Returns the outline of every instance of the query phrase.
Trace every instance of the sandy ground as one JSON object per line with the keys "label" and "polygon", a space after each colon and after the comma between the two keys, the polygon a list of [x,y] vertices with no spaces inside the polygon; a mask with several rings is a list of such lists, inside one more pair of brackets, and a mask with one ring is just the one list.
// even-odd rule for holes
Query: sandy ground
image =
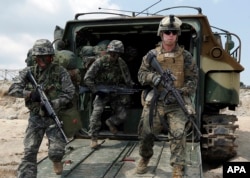
{"label": "sandy ground", "polygon": [[[24,106],[23,99],[18,99],[5,96],[9,85],[8,83],[0,83],[0,129],[0,178],[12,178],[16,177],[16,171],[17,167],[20,162],[23,155],[23,141],[25,130],[27,126],[28,110]],[[238,135],[238,139],[235,141],[238,146],[238,155],[230,161],[250,161],[250,145],[248,144],[250,136],[250,104],[249,100],[250,94],[250,90],[245,90],[241,89],[241,104],[235,112],[223,111],[225,112],[235,114],[238,116],[238,121],[239,129],[235,130]],[[215,167],[208,165],[203,165],[204,173],[204,178],[222,178],[222,165]],[[46,138],[45,138],[40,148],[38,156],[38,160],[40,160],[46,156],[47,156]]]}
{"label": "sandy ground", "polygon": [[[0,141],[0,178],[12,178],[16,177],[16,171],[17,167],[20,162],[23,155],[24,145],[23,147],[23,142],[25,130],[27,126],[28,120],[27,121],[28,115],[28,110],[24,107],[24,103],[23,99],[18,99],[11,97],[6,97],[6,92],[9,86],[9,83],[0,83]],[[44,139],[39,151],[38,157],[38,161],[47,156],[47,152],[46,139]]]}

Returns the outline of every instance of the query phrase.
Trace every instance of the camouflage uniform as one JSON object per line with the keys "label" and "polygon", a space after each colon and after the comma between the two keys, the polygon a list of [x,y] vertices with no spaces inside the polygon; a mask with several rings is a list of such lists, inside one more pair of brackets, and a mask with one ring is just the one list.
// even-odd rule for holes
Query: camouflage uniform
{"label": "camouflage uniform", "polygon": [[176,165],[185,166],[185,153],[186,137],[187,123],[187,118],[175,99],[171,94],[166,94],[160,82],[156,87],[155,84],[155,78],[161,80],[159,74],[152,68],[147,59],[149,54],[153,52],[157,59],[163,70],[170,69],[176,77],[176,81],[174,81],[173,85],[182,92],[182,95],[186,103],[189,104],[190,112],[194,112],[190,96],[194,96],[197,83],[197,68],[190,53],[176,44],[175,48],[171,52],[166,52],[162,47],[162,42],[156,48],[152,50],[144,56],[138,73],[138,80],[143,85],[148,85],[154,88],[147,93],[142,92],[143,104],[144,105],[138,132],[140,137],[140,142],[139,153],[142,158],[139,163],[137,169],[137,173],[141,174],[145,173],[147,165],[153,154],[153,148],[155,137],[160,133],[168,133],[170,140],[170,149],[171,153],[170,162],[172,166]]}
{"label": "camouflage uniform", "polygon": [[[85,84],[91,89],[93,93],[97,92],[94,86],[101,84],[108,85],[127,86],[131,86],[133,83],[131,79],[129,71],[127,66],[123,59],[119,57],[116,61],[110,61],[110,54],[107,54],[98,59],[91,65],[86,74],[84,78]],[[112,109],[114,109],[114,115],[109,118],[113,123],[113,124],[118,125],[125,121],[126,115],[125,105],[128,103],[128,96],[124,95],[111,94],[102,96],[97,94],[93,104],[93,110],[92,114],[90,118],[90,128],[89,132],[90,136],[97,136],[98,132],[101,127],[101,115],[103,111],[106,104],[110,101]]]}
{"label": "camouflage uniform", "polygon": [[[49,141],[49,146],[48,155],[50,159],[54,162],[61,162],[65,152],[65,147],[66,143],[59,129],[55,126],[55,122],[47,114],[42,105],[41,107],[40,101],[32,99],[31,95],[35,92],[27,76],[28,71],[30,70],[38,84],[42,85],[45,93],[56,111],[66,107],[73,97],[75,89],[72,83],[69,75],[67,71],[62,67],[52,63],[48,63],[47,67],[43,71],[37,64],[32,67],[27,67],[21,71],[19,75],[18,80],[10,86],[9,91],[9,95],[25,99],[26,106],[30,111],[30,116],[28,122],[28,126],[25,133],[24,144],[24,156],[18,168],[18,178],[32,178],[36,177],[37,173],[37,154],[45,133]],[[34,46],[39,43],[46,44],[51,42],[41,39],[43,40],[37,40]],[[47,55],[47,53],[53,56],[54,52],[52,49],[50,52],[44,51]],[[34,47],[32,53],[35,53]]]}

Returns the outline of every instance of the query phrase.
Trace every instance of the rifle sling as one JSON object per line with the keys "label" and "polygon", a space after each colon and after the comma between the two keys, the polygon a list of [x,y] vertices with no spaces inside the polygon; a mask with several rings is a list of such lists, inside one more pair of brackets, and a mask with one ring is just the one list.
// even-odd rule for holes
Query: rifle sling
{"label": "rifle sling", "polygon": [[120,67],[124,81],[125,81],[125,84],[128,84],[129,82],[128,78],[125,76],[125,72],[122,66],[120,58],[118,58],[119,67]]}
{"label": "rifle sling", "polygon": [[[150,105],[149,116],[149,122],[151,130],[153,127],[153,120],[154,112],[157,112],[156,106],[157,108],[157,102],[160,96],[160,95],[156,88],[155,87],[153,88],[154,92]],[[163,127],[163,131],[164,133],[168,132],[169,128],[168,130],[168,126],[163,118],[160,115],[160,120]]]}

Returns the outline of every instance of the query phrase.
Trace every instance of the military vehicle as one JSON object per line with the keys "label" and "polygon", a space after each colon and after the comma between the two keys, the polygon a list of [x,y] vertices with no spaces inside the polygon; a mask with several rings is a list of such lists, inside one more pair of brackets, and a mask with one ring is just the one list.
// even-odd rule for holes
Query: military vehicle
{"label": "military vehicle", "polygon": [[[191,15],[182,15],[174,14],[182,20],[181,35],[179,38],[179,44],[184,46],[192,55],[199,68],[199,82],[194,102],[196,109],[196,118],[195,122],[203,135],[199,137],[196,131],[190,131],[188,136],[187,159],[187,165],[185,171],[186,177],[203,177],[202,172],[202,161],[206,160],[217,161],[225,161],[237,154],[237,146],[234,141],[237,137],[234,131],[238,128],[237,121],[237,116],[233,115],[221,114],[221,110],[226,109],[235,110],[239,103],[240,74],[244,69],[240,63],[241,55],[241,42],[239,37],[235,34],[217,27],[211,26],[206,15],[202,15],[202,9],[198,7],[181,6],[164,9],[152,14],[139,13],[133,12],[131,16],[126,13],[96,12],[80,13],[76,14],[74,19],[67,22],[65,28],[61,28],[61,35],[54,35],[65,43],[65,48],[74,52],[78,55],[81,48],[88,45],[93,46],[97,45],[100,41],[117,39],[122,41],[125,47],[125,53],[123,57],[128,64],[133,79],[136,84],[138,89],[144,89],[137,81],[137,73],[143,56],[161,40],[157,35],[159,23],[163,17],[170,14],[170,10],[178,8],[191,8],[199,13]],[[133,171],[139,158],[138,149],[138,142],[137,127],[142,112],[141,95],[140,91],[130,95],[133,99],[131,104],[128,108],[128,117],[126,122],[119,128],[119,132],[115,135],[111,134],[105,124],[105,120],[112,111],[110,107],[106,107],[102,118],[103,126],[100,132],[100,141],[102,145],[99,149],[93,150],[89,147],[90,139],[87,134],[81,138],[74,139],[68,144],[63,175],[65,177],[141,177]],[[143,177],[167,177],[171,176],[171,169],[168,162],[170,155],[167,135],[160,135],[157,139],[154,148],[155,153],[149,164],[149,171]],[[91,99],[91,94],[86,94],[88,99],[80,109],[83,128],[82,130],[88,130],[89,118],[92,110]],[[53,173],[51,163],[45,159],[38,164],[39,168],[38,177],[53,177]],[[81,59],[77,66],[82,70]],[[94,14],[98,18],[89,18]],[[128,60],[131,55],[133,55],[132,59]]]}

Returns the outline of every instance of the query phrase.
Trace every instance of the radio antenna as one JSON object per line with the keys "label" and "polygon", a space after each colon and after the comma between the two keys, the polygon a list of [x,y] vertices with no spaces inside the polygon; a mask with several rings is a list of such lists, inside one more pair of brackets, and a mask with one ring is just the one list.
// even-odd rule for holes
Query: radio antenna
{"label": "radio antenna", "polygon": [[161,0],[158,1],[152,5],[148,7],[142,11],[137,14],[136,16],[138,16],[138,15],[143,13],[145,11],[159,3]]}
{"label": "radio antenna", "polygon": [[[128,12],[132,13],[133,18],[134,17],[137,16],[141,14],[151,15],[155,15],[157,14],[144,13],[144,11],[145,11],[159,3],[161,0],[158,1],[152,5],[148,7],[142,11],[141,12],[137,12],[125,10],[111,9],[98,7],[100,8],[97,9],[101,10],[101,9],[105,10],[109,10],[123,12]],[[134,14],[137,13],[136,15]]]}

